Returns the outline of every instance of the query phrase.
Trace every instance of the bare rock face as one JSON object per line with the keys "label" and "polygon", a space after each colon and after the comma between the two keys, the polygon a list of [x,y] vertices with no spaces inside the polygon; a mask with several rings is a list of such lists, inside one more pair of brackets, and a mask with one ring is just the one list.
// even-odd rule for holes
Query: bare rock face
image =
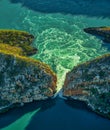
{"label": "bare rock face", "polygon": [[102,115],[103,116],[110,118],[110,54],[106,54],[93,60],[79,65],[73,68],[73,70],[66,75],[65,84],[64,82],[63,91],[63,95],[67,97],[70,97],[77,100],[85,101],[92,110]]}
{"label": "bare rock face", "polygon": [[110,43],[110,27],[89,27],[91,28],[86,28],[83,30],[87,33],[89,33],[97,36],[101,36],[102,40],[107,43]]}
{"label": "bare rock face", "polygon": [[32,41],[34,37],[26,32],[13,30],[0,30],[0,112],[2,112],[6,110],[12,106],[12,104],[22,104],[31,102],[35,100],[43,100],[53,96],[56,91],[56,85],[57,79],[55,74],[48,65],[37,60],[32,59],[26,56],[36,52],[34,47],[30,46]]}
{"label": "bare rock face", "polygon": [[[41,62],[30,59],[26,57],[16,56],[16,57],[10,54],[5,54],[0,52],[0,103],[3,104],[4,101],[9,104],[18,103],[28,103],[33,101],[34,100],[43,100],[48,98],[49,97],[53,96],[56,91],[56,77],[54,73],[48,66]],[[4,106],[0,106],[2,107]]]}

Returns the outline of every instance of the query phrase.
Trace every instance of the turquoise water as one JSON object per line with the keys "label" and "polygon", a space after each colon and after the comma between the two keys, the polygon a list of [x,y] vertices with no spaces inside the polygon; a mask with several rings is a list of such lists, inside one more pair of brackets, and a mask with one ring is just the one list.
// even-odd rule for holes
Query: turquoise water
{"label": "turquoise water", "polygon": [[38,54],[34,55],[33,57],[34,59],[38,59],[50,65],[52,69],[56,72],[58,79],[58,91],[60,90],[63,84],[63,82],[65,78],[65,74],[69,71],[76,65],[81,62],[83,62],[94,58],[105,53],[109,52],[107,47],[102,46],[102,41],[93,36],[87,34],[83,32],[83,28],[93,26],[105,26],[110,25],[110,19],[108,18],[94,17],[90,17],[83,15],[73,15],[69,14],[65,15],[60,13],[48,14],[44,14],[39,12],[35,12],[26,8],[21,6],[21,4],[12,4],[7,0],[1,0],[0,5],[1,6],[0,11],[1,12],[0,17],[1,22],[0,23],[0,28],[7,28],[14,29],[25,30],[33,34],[36,38],[34,42],[34,46],[35,46],[39,49]]}
{"label": "turquoise water", "polygon": [[[19,129],[20,130],[24,130],[29,124],[32,118],[40,109],[40,108],[37,109],[31,112],[25,114],[20,118],[19,119],[8,126],[7,126],[1,130],[15,130]],[[23,125],[21,125],[22,122]]]}
{"label": "turquoise water", "polygon": [[[105,53],[109,52],[108,46],[104,46],[102,41],[94,36],[87,34],[83,32],[83,28],[94,26],[110,26],[110,18],[106,17],[105,18],[97,16],[97,17],[90,16],[86,15],[76,15],[57,13],[41,13],[36,11],[30,10],[27,8],[22,6],[22,4],[13,4],[7,0],[0,0],[0,28],[3,29],[16,29],[23,30],[27,31],[31,33],[35,36],[35,39],[33,45],[39,50],[37,54],[33,56],[32,57],[32,58],[41,60],[42,61],[50,65],[52,69],[56,72],[58,78],[57,89],[58,92],[61,88],[63,84],[65,78],[65,74],[69,71],[76,65],[78,64],[94,58]],[[22,121],[22,119],[25,120],[25,116],[27,118],[28,113],[22,117],[17,122],[21,122],[22,128],[20,129],[24,129],[29,122],[29,121],[30,120],[26,120],[25,125]],[[11,128],[15,129],[15,125],[17,127],[16,122],[15,123],[8,127]],[[70,112],[70,108],[68,108],[67,111]],[[68,104],[64,104],[65,108]],[[103,118],[100,122],[104,122]],[[63,108],[62,107],[57,109],[59,110]],[[41,122],[38,124],[42,124]],[[90,126],[92,125],[91,123]],[[42,130],[43,128],[42,129],[38,129]]]}

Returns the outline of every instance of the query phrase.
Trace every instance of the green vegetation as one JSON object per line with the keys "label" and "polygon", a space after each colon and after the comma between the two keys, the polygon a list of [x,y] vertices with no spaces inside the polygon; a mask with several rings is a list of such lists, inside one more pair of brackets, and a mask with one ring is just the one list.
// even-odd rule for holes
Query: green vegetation
{"label": "green vegetation", "polygon": [[33,44],[32,43],[34,38],[34,36],[28,33],[23,31],[11,30],[0,30],[0,44],[3,43],[1,44],[5,43],[3,44],[9,44],[9,45],[21,48],[23,51],[22,50],[23,54],[24,55],[31,55],[36,53],[37,49],[36,49],[29,45]]}
{"label": "green vegetation", "polygon": [[11,46],[7,44],[1,43],[0,44],[0,52],[3,53],[11,54],[18,55],[23,55],[23,50],[20,48],[15,46]]}
{"label": "green vegetation", "polygon": [[22,69],[24,67],[31,67],[35,68],[39,67],[38,68],[53,76],[53,83],[55,82],[56,84],[56,77],[55,73],[51,70],[49,66],[44,63],[41,62],[37,60],[32,59],[26,56],[32,54],[34,54],[36,52],[36,48],[35,50],[34,48],[30,46],[32,41],[33,41],[34,36],[31,36],[33,35],[27,33],[27,32],[12,30],[0,30],[0,54],[1,56],[4,55],[6,60],[7,60],[7,67],[10,66],[11,60],[14,59],[16,60],[16,66],[18,66]]}
{"label": "green vegetation", "polygon": [[[35,66],[40,68],[46,71],[47,73],[52,75],[55,79],[56,80],[55,76],[56,78],[55,74],[50,68],[47,64],[43,63],[38,60],[35,60],[25,56],[20,55],[18,55],[22,53],[22,49],[21,51],[20,48],[10,46],[6,44],[5,45],[1,44],[3,49],[2,51],[0,48],[0,54],[6,54],[4,55],[8,58],[7,59],[9,63],[11,59],[11,57],[16,57],[16,65],[17,63],[20,67],[21,64],[21,67],[28,66],[26,67],[31,66]],[[6,52],[5,47],[9,47],[9,51],[8,49]],[[17,50],[17,54],[16,52]]]}
{"label": "green vegetation", "polygon": [[[77,96],[77,99],[80,100],[86,101],[89,106],[92,110],[105,117],[108,117],[110,120],[110,76],[109,78],[110,70],[110,53],[106,54],[105,54],[94,59],[78,65],[79,66],[74,67],[72,71],[67,74],[64,86],[64,95],[70,96],[73,98]],[[82,90],[83,93],[79,96],[73,92],[77,92],[80,90]],[[71,91],[66,91],[69,89]]]}
{"label": "green vegetation", "polygon": [[[28,57],[28,55],[35,53],[35,49],[34,48],[30,46],[32,41],[34,37],[26,32],[10,30],[1,30],[0,33],[0,81],[0,95],[0,113],[8,111],[8,109],[15,106],[15,103],[19,103],[23,102],[23,103],[27,102],[31,102],[34,100],[43,100],[48,98],[46,97],[51,97],[56,91],[56,76],[49,66],[44,63],[40,62],[39,60],[35,60],[31,58]],[[6,74],[7,76],[4,75]]]}

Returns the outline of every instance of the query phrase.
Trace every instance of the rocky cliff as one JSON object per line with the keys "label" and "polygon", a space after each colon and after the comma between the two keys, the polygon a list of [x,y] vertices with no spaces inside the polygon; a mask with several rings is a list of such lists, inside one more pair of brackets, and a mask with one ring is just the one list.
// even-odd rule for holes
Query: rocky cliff
{"label": "rocky cliff", "polygon": [[83,30],[87,33],[94,34],[92,35],[100,36],[104,42],[109,43],[110,43],[110,27],[89,27],[91,28],[86,28]]}
{"label": "rocky cliff", "polygon": [[63,88],[63,95],[67,97],[70,97],[77,100],[85,101],[92,110],[106,117],[110,118],[110,54],[106,54],[104,55],[99,57],[93,60],[79,65],[75,67],[74,68],[73,70],[66,75],[66,79]]}
{"label": "rocky cliff", "polygon": [[[5,38],[5,42],[3,42],[3,38],[1,41],[4,43],[0,43],[0,111],[2,112],[3,109],[11,105],[11,104],[20,103],[20,104],[32,102],[34,100],[43,100],[48,98],[49,97],[53,96],[56,91],[56,76],[49,66],[41,62],[30,58],[25,56],[23,48],[21,46],[22,42],[18,45],[14,43],[16,45],[10,45],[10,39],[12,40],[13,39],[13,35],[10,35],[10,36],[7,41],[8,44],[6,44],[6,37]],[[24,40],[22,39],[24,42],[26,38],[27,39],[28,39],[29,42],[31,40],[27,38],[27,36],[25,36]],[[20,40],[17,36],[17,39],[14,39],[14,41],[18,41]],[[21,33],[19,37],[23,37]],[[9,34],[7,34],[9,37],[10,31]],[[30,35],[28,35],[29,38]],[[26,51],[29,52],[29,51],[30,50]]]}

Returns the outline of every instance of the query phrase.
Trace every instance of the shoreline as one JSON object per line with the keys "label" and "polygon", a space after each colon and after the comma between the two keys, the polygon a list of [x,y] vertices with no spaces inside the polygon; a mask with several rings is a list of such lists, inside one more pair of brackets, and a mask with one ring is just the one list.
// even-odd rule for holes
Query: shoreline
{"label": "shoreline", "polygon": [[71,100],[76,101],[80,103],[84,103],[89,111],[93,112],[94,113],[99,116],[108,120],[110,120],[110,118],[103,114],[97,111],[92,109],[88,104],[87,101],[84,101],[72,98],[73,97],[67,97],[66,100],[69,101],[73,101]]}
{"label": "shoreline", "polygon": [[7,106],[2,109],[0,107],[0,115],[3,114],[8,113],[10,110],[22,107],[26,106],[25,107],[27,106],[25,105],[30,105],[31,108],[31,104],[37,103],[38,101],[38,105],[41,104],[43,103],[41,102],[47,102],[51,104],[52,103],[53,105],[52,101],[53,102],[56,100],[60,99],[66,101],[66,102],[70,101],[74,101],[73,102],[71,102],[71,107],[74,103],[75,100],[76,103],[80,104],[81,102],[83,106],[84,104],[84,107],[86,110],[91,112],[99,116],[108,120],[110,120],[110,118],[103,114],[97,111],[92,109],[88,104],[86,100],[86,102],[84,101],[78,100],[71,97],[67,97],[60,95],[59,96],[59,92],[54,98],[54,96],[45,100],[41,100],[35,101],[28,103],[23,104],[21,103],[11,104]]}

